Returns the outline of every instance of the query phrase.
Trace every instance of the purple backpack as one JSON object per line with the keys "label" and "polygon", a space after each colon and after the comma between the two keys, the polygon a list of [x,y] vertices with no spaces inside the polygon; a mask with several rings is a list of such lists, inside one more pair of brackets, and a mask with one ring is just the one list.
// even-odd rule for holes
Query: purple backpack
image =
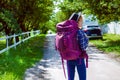
{"label": "purple backpack", "polygon": [[66,77],[64,66],[64,60],[72,60],[77,59],[81,57],[82,57],[82,56],[87,58],[86,61],[88,66],[88,57],[86,53],[83,55],[81,50],[80,49],[78,41],[77,32],[79,30],[77,22],[73,20],[67,20],[65,21],[64,21],[60,23],[59,22],[56,26],[57,30],[57,33],[55,39],[55,44],[56,50],[58,50],[60,54],[62,61],[64,73],[65,77]]}
{"label": "purple backpack", "polygon": [[67,60],[73,60],[79,58],[81,54],[81,49],[80,51],[79,45],[77,39],[77,31],[79,30],[78,25],[76,22],[77,21],[71,20],[66,20],[66,21],[59,23],[56,25],[57,30],[57,34],[55,38],[55,42],[56,40],[55,44],[56,48],[59,52],[62,58],[62,59]]}

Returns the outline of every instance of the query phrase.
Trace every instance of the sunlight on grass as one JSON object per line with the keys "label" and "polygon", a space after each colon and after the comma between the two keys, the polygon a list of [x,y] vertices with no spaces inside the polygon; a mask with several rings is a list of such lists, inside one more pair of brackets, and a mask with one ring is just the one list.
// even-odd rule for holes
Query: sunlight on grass
{"label": "sunlight on grass", "polygon": [[4,49],[5,47],[6,49],[6,41],[4,40],[0,40],[0,50]]}
{"label": "sunlight on grass", "polygon": [[120,54],[120,35],[110,34],[106,34],[103,36],[103,40],[90,40],[90,42],[92,42],[95,46],[101,50],[102,50],[108,53],[110,52],[114,52],[115,53]]}
{"label": "sunlight on grass", "polygon": [[16,75],[10,72],[6,72],[8,73],[4,73],[0,78],[0,80],[20,80]]}
{"label": "sunlight on grass", "polygon": [[15,49],[13,48],[11,49],[7,52],[0,54],[0,80],[23,80],[23,76],[26,69],[31,67],[32,66],[37,62],[43,57],[43,47],[44,43],[45,35],[41,35],[34,37],[17,46],[17,48]]}

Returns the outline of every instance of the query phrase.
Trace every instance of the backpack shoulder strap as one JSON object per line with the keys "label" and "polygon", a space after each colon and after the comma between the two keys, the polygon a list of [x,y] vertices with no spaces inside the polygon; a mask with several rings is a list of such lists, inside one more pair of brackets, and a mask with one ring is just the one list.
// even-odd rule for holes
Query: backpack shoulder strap
{"label": "backpack shoulder strap", "polygon": [[62,57],[61,56],[62,64],[63,70],[65,78],[66,78],[66,74],[64,65],[64,61]]}

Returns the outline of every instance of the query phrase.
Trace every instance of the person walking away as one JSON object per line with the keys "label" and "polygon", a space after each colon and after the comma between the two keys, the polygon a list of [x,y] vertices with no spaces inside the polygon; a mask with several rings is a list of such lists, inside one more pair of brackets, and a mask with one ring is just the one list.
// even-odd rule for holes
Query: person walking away
{"label": "person walking away", "polygon": [[[77,71],[79,76],[79,80],[86,80],[86,67],[88,67],[88,56],[86,52],[86,49],[88,45],[88,39],[84,32],[81,28],[82,28],[83,19],[81,13],[74,13],[70,16],[69,20],[67,20],[63,22],[57,24],[57,34],[55,40],[56,40],[55,44],[56,48],[59,52],[61,56],[62,60],[62,64],[63,62],[63,60],[67,60],[67,68],[68,76],[68,80],[74,80],[75,74],[75,68],[77,68]],[[85,57],[86,59],[86,66],[85,63]],[[63,64],[63,68],[64,70],[64,66]]]}

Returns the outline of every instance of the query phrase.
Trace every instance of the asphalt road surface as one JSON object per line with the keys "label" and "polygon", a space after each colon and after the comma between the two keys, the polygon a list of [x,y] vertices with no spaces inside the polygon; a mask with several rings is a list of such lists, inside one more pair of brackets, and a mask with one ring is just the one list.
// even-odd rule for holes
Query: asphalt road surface
{"label": "asphalt road surface", "polygon": [[[58,52],[55,50],[54,43],[54,37],[56,36],[52,35],[48,35],[45,42],[44,51],[44,58],[40,61],[35,64],[36,65],[26,70],[24,78],[24,80],[68,80],[66,79],[65,79],[62,67],[61,59]],[[120,63],[114,59],[105,54],[101,51],[96,48],[96,47],[91,45],[90,43],[89,46],[87,50],[87,52],[89,55],[89,67],[87,69],[87,80],[120,80]],[[78,77],[77,72],[76,70],[75,80],[79,80]],[[65,61],[65,65],[66,67],[66,63]]]}

